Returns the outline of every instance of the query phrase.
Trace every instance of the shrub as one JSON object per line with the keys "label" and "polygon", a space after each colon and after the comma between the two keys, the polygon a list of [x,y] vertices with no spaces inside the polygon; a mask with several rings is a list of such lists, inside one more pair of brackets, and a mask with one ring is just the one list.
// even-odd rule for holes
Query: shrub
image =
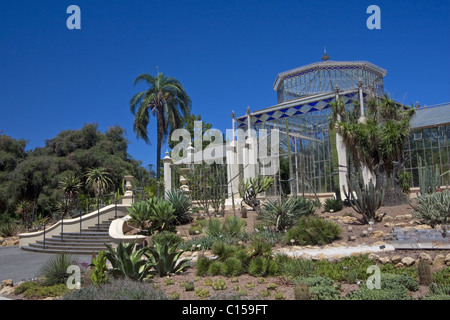
{"label": "shrub", "polygon": [[180,298],[180,297],[179,293],[175,292],[173,293],[169,296],[170,301],[171,300],[179,300]]}
{"label": "shrub", "polygon": [[450,288],[450,267],[447,267],[438,271],[433,274],[433,278],[436,283],[436,284],[440,285],[449,286]]}
{"label": "shrub", "polygon": [[221,273],[226,276],[230,277],[233,276],[237,276],[245,272],[244,266],[243,266],[241,261],[238,258],[234,257],[229,257],[224,261],[223,266]]}
{"label": "shrub", "polygon": [[440,284],[432,283],[429,287],[429,293],[425,298],[425,300],[450,300],[450,286]]}
{"label": "shrub", "polygon": [[297,243],[301,245],[321,245],[329,243],[338,238],[342,231],[339,225],[331,221],[324,219],[320,217],[313,216],[309,217],[304,217],[300,218],[296,225],[287,231],[285,238],[285,243],[290,244],[292,239]]}
{"label": "shrub", "polygon": [[62,296],[69,290],[64,282],[64,284],[61,283],[49,285],[43,285],[36,281],[28,281],[22,283],[17,287],[15,288],[14,293],[17,294],[22,294],[26,298],[36,298],[40,299],[50,297],[57,297]]}
{"label": "shrub", "polygon": [[332,212],[330,211],[336,212],[341,211],[343,208],[343,203],[341,199],[327,198],[329,199],[326,199],[324,204],[324,208],[326,212]]}
{"label": "shrub", "polygon": [[149,205],[147,201],[142,201],[138,202],[132,203],[130,208],[127,208],[129,215],[131,218],[129,221],[130,224],[140,229],[145,229],[150,218],[151,214]]}
{"label": "shrub", "polygon": [[247,225],[246,221],[242,218],[239,218],[235,216],[227,216],[225,219],[223,226],[224,231],[233,237],[238,237],[242,235],[242,233],[244,233],[246,225]]}
{"label": "shrub", "polygon": [[257,256],[257,257],[251,260],[248,270],[249,274],[257,277],[266,276],[273,276],[277,274],[278,272],[278,266],[275,260],[261,256]]}
{"label": "shrub", "polygon": [[193,235],[200,234],[202,233],[203,227],[199,225],[191,225],[191,226],[188,231],[189,235]]}
{"label": "shrub", "polygon": [[189,212],[192,206],[192,203],[189,197],[180,190],[173,189],[166,192],[167,200],[172,206],[174,208],[174,212],[175,220],[177,224],[186,224],[191,222],[192,218]]}
{"label": "shrub", "polygon": [[293,280],[298,277],[308,277],[314,275],[314,262],[310,260],[297,258],[291,258],[285,255],[278,255],[277,258],[277,262],[279,266],[281,274],[288,279]]}
{"label": "shrub", "polygon": [[205,234],[209,236],[216,237],[216,238],[224,235],[225,233],[223,226],[223,225],[220,219],[215,218],[207,221],[205,225]]}
{"label": "shrub", "polygon": [[173,232],[167,231],[162,231],[153,235],[153,236],[149,244],[150,248],[158,243],[166,243],[171,247],[176,247],[182,243],[184,241],[178,235]]}
{"label": "shrub", "polygon": [[92,263],[94,266],[92,273],[91,278],[93,285],[99,285],[107,283],[108,279],[107,274],[107,269],[106,262],[107,260],[105,251],[101,250],[98,254],[96,258],[92,259]]}
{"label": "shrub", "polygon": [[219,259],[219,260],[223,261],[232,256],[234,253],[236,249],[234,246],[226,244],[225,241],[223,241],[219,240],[214,242],[211,248],[212,253],[218,255]]}
{"label": "shrub", "polygon": [[196,274],[199,276],[204,276],[208,274],[208,271],[212,260],[206,257],[199,257],[196,264],[196,270],[197,270]]}
{"label": "shrub", "polygon": [[295,300],[309,300],[310,298],[309,286],[303,283],[299,283],[294,286],[294,296]]}
{"label": "shrub", "polygon": [[110,283],[99,286],[94,286],[84,287],[78,290],[73,290],[62,297],[65,300],[167,300],[168,298],[163,291],[157,289],[154,285],[146,283],[135,281],[128,278],[121,278],[119,279],[112,279]]}
{"label": "shrub", "polygon": [[408,295],[408,290],[403,286],[398,286],[393,288],[385,289],[369,289],[364,282],[359,289],[350,292],[343,298],[346,300],[409,300],[413,299]]}
{"label": "shrub", "polygon": [[381,289],[392,290],[393,290],[399,287],[403,287],[409,291],[417,291],[419,288],[419,284],[417,280],[403,274],[399,275],[389,274],[383,274],[385,273],[381,274]]}
{"label": "shrub", "polygon": [[214,276],[220,275],[222,271],[223,267],[223,262],[217,261],[213,261],[210,265],[208,271],[209,275]]}
{"label": "shrub", "polygon": [[77,263],[77,259],[69,254],[63,253],[59,253],[47,260],[47,261],[41,269],[40,274],[45,278],[43,283],[45,286],[49,286],[57,284],[66,284],[67,279],[71,275],[67,273],[68,267]]}

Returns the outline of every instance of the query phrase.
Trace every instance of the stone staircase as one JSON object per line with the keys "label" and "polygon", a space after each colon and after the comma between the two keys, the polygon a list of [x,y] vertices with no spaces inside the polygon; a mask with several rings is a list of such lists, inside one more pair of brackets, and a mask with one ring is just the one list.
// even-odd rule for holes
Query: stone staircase
{"label": "stone staircase", "polygon": [[105,243],[110,244],[112,239],[109,235],[109,226],[114,219],[109,219],[93,226],[90,226],[84,229],[81,229],[81,232],[63,232],[58,235],[54,235],[45,239],[45,247],[43,240],[39,240],[26,246],[23,246],[22,249],[28,251],[44,253],[63,253],[63,252],[75,255],[92,255],[92,253],[98,254],[99,250],[106,250]]}

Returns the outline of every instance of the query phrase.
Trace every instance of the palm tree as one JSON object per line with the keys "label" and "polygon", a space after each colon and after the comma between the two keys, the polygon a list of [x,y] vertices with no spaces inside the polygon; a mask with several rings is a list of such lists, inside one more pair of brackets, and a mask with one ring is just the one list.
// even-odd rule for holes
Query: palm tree
{"label": "palm tree", "polygon": [[[190,98],[181,84],[177,79],[159,73],[154,77],[145,73],[140,75],[135,79],[134,85],[144,81],[149,87],[149,89],[139,92],[132,97],[129,102],[131,111],[135,117],[134,119],[133,128],[138,138],[142,138],[148,145],[150,143],[147,129],[149,122],[150,111],[156,118],[157,144],[156,175],[158,183],[160,179],[161,147],[163,139],[176,128],[181,128],[183,124],[183,117],[190,114],[191,104]],[[159,198],[159,184],[157,184],[157,195]]]}
{"label": "palm tree", "polygon": [[88,170],[86,174],[86,184],[90,186],[93,190],[96,195],[97,199],[98,199],[100,195],[104,194],[109,185],[112,181],[108,176],[110,175],[109,174],[104,168],[100,167],[101,168],[93,168]]}
{"label": "palm tree", "polygon": [[63,199],[63,202],[58,204],[59,210],[63,215],[67,214],[75,202],[78,194],[82,186],[82,183],[79,177],[72,173],[70,173],[61,177],[59,183],[59,187],[61,191],[62,191],[64,195],[65,201]]}
{"label": "palm tree", "polygon": [[394,204],[405,201],[403,195],[399,193],[398,171],[404,162],[404,143],[408,140],[410,129],[410,120],[414,114],[414,108],[405,110],[384,94],[383,97],[369,99],[366,104],[366,114],[362,122],[359,113],[359,103],[355,101],[353,109],[346,110],[343,100],[336,100],[332,105],[332,111],[329,124],[331,129],[335,129],[343,138],[344,142],[351,154],[354,165],[359,168],[362,164],[375,174],[377,182],[377,188],[383,187],[383,181],[387,181],[385,201],[385,205]]}

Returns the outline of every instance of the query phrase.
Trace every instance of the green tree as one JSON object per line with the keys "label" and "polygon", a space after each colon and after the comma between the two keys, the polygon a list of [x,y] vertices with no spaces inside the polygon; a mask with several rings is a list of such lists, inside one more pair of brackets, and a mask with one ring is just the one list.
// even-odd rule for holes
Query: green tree
{"label": "green tree", "polygon": [[91,187],[95,193],[97,198],[97,199],[102,195],[103,195],[112,181],[109,177],[109,173],[103,168],[92,168],[87,171],[86,176],[86,181],[87,185]]}
{"label": "green tree", "polygon": [[334,102],[332,106],[332,113],[330,117],[330,127],[342,136],[345,144],[352,157],[353,165],[359,169],[364,166],[375,175],[377,189],[385,187],[384,205],[392,205],[406,202],[406,195],[401,191],[398,175],[404,164],[404,144],[409,137],[410,129],[410,121],[415,112],[414,108],[404,109],[386,95],[380,98],[370,98],[365,105],[366,112],[365,117],[360,118],[360,107],[358,102],[354,102],[353,106],[346,108],[345,103],[340,99]]}
{"label": "green tree", "polygon": [[[150,142],[148,135],[148,126],[150,119],[150,113],[156,117],[157,145],[157,157],[156,161],[157,175],[157,181],[160,181],[161,145],[163,141],[174,129],[182,127],[183,122],[183,117],[190,113],[191,105],[191,100],[179,80],[159,73],[155,77],[145,73],[138,76],[135,80],[134,85],[145,81],[149,88],[134,95],[129,102],[131,112],[135,115],[133,126],[134,131],[139,138],[142,138],[148,145]],[[159,184],[157,187],[157,196],[160,197]]]}

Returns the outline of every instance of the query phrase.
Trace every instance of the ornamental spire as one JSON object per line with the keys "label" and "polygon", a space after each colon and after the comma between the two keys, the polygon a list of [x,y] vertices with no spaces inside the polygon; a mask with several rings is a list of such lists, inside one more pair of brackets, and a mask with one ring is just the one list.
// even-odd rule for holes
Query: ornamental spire
{"label": "ornamental spire", "polygon": [[324,48],[324,55],[320,58],[324,61],[326,61],[331,57],[328,56],[326,52],[326,48]]}

